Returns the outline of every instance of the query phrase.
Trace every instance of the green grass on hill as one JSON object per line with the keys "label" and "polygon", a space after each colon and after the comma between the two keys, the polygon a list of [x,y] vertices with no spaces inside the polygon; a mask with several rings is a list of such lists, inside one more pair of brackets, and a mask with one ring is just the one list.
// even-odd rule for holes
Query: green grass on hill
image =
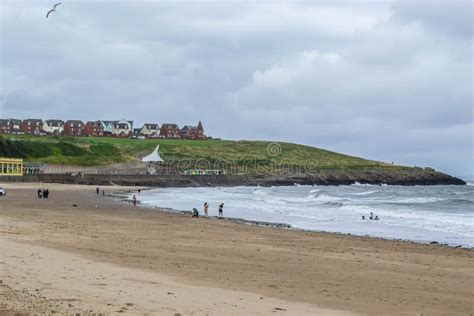
{"label": "green grass on hill", "polygon": [[179,162],[187,169],[197,165],[201,168],[216,168],[230,170],[232,167],[234,172],[271,172],[275,166],[283,167],[290,171],[300,170],[347,169],[403,168],[403,167],[350,156],[308,146],[280,142],[276,143],[261,141],[244,141],[210,140],[201,141],[158,139],[148,139],[144,140],[103,137],[50,137],[26,135],[2,135],[0,139],[0,157],[22,158],[27,161],[89,166],[131,161],[137,160],[148,154],[160,143],[160,154],[166,162]]}

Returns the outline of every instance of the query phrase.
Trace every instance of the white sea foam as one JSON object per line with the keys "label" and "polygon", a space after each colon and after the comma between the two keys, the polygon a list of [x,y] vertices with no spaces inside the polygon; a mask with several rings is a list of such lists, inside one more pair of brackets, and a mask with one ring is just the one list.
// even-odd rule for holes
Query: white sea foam
{"label": "white sea foam", "polygon": [[[334,232],[339,232],[390,238],[404,239],[425,242],[435,240],[439,242],[474,247],[474,186],[403,187],[399,186],[380,186],[376,189],[370,185],[352,185],[350,186],[329,187],[321,186],[316,188],[312,186],[266,187],[187,188],[171,188],[142,191],[138,198],[142,203],[181,210],[190,210],[194,207],[201,208],[204,202],[210,203],[210,215],[217,215],[217,204],[225,202],[224,216],[271,222],[287,223],[297,228]],[[380,217],[379,221],[362,220],[362,215],[368,216],[371,211]]]}
{"label": "white sea foam", "polygon": [[379,192],[380,191],[367,191],[363,192],[358,192],[350,193],[353,195],[371,195],[371,194]]}

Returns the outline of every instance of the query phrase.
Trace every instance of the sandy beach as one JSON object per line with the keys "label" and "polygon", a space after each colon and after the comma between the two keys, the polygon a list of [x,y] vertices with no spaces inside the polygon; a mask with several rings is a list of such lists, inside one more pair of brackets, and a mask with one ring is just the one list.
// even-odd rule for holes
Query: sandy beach
{"label": "sandy beach", "polygon": [[[8,195],[0,199],[0,314],[7,315],[39,313],[44,314],[59,313],[157,315],[333,315],[356,314],[474,314],[474,254],[472,250],[359,237],[251,226],[223,220],[201,218],[138,207],[95,194],[95,186],[37,184],[2,184]],[[48,188],[51,192],[48,200],[37,199],[36,190],[40,187]],[[102,187],[109,193],[128,189],[123,187]]]}

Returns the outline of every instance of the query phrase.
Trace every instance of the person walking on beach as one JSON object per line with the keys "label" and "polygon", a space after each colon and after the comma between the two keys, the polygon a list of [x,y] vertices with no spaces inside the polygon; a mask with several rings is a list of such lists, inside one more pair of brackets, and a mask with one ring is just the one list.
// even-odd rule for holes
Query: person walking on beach
{"label": "person walking on beach", "polygon": [[96,187],[96,193],[97,195],[101,192],[100,191],[99,187]]}
{"label": "person walking on beach", "polygon": [[40,198],[41,200],[42,196],[42,190],[40,189],[39,188],[37,192],[38,198]]}
{"label": "person walking on beach", "polygon": [[207,202],[205,202],[204,205],[204,213],[207,218],[208,216],[208,210],[209,206]]}
{"label": "person walking on beach", "polygon": [[224,203],[221,203],[219,206],[218,210],[219,214],[218,216],[221,220],[223,217],[223,211]]}
{"label": "person walking on beach", "polygon": [[136,196],[134,195],[132,199],[132,202],[134,206],[136,206],[137,200]]}
{"label": "person walking on beach", "polygon": [[102,190],[102,196],[105,196],[105,190]]}

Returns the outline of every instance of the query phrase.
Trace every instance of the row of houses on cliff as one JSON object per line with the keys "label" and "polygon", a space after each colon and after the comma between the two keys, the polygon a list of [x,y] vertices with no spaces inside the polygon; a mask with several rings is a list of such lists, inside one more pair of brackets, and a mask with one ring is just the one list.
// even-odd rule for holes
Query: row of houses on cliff
{"label": "row of houses on cliff", "polygon": [[85,123],[80,120],[67,120],[67,121],[52,119],[47,120],[35,119],[26,119],[22,120],[16,119],[0,119],[0,133],[5,134],[21,134],[44,135],[94,136],[100,137],[105,136],[128,138],[161,138],[202,140],[207,138],[201,121],[195,126],[187,125],[181,128],[176,124],[165,123],[161,125],[154,123],[146,123],[140,128],[133,128],[133,121],[125,120],[108,121],[106,120],[88,121]]}

